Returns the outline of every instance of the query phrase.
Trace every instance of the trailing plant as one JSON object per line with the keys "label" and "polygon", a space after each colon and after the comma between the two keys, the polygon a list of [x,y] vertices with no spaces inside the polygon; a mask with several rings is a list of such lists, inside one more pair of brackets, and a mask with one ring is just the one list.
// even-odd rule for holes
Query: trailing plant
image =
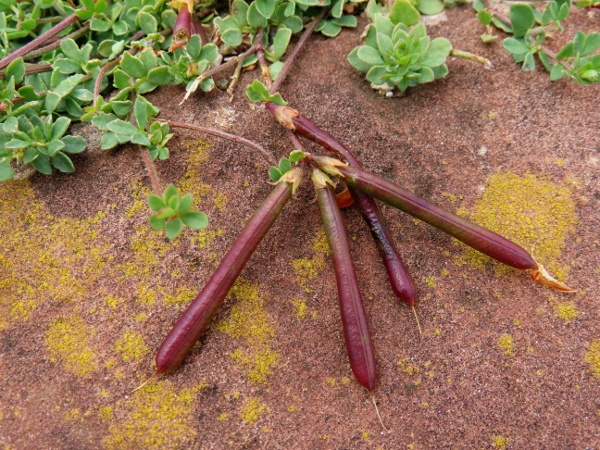
{"label": "trailing plant", "polygon": [[510,8],[509,17],[505,17],[486,6],[483,0],[475,0],[474,7],[481,22],[488,27],[487,31],[482,37],[483,42],[494,42],[498,37],[491,34],[491,24],[505,32],[514,35],[503,40],[503,46],[513,57],[516,62],[521,63],[523,71],[531,71],[536,69],[536,59],[549,72],[551,80],[557,80],[564,77],[568,77],[580,84],[591,84],[600,81],[600,54],[594,54],[600,47],[600,33],[592,32],[587,34],[578,30],[572,40],[568,43],[557,53],[553,52],[544,45],[553,32],[564,30],[562,22],[568,18],[571,7],[571,0],[554,0],[548,3],[541,13],[530,4],[512,4]]}

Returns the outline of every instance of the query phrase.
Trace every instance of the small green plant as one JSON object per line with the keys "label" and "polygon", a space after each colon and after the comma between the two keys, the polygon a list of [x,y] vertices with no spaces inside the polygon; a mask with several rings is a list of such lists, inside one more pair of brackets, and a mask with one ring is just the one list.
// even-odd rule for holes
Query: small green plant
{"label": "small green plant", "polygon": [[354,48],[348,56],[348,60],[353,67],[366,74],[367,80],[371,82],[373,87],[390,95],[395,88],[402,92],[411,87],[445,77],[448,72],[446,60],[450,54],[487,63],[487,61],[465,52],[453,51],[451,43],[445,38],[430,39],[423,23],[419,23],[420,12],[406,0],[396,0],[387,15],[381,12],[381,8],[372,7],[372,22],[369,26],[365,36],[364,45]]}
{"label": "small green plant", "polygon": [[586,34],[581,31],[577,31],[572,41],[567,44],[556,54],[543,45],[551,33],[564,30],[562,23],[569,16],[571,5],[571,0],[555,0],[547,4],[542,13],[529,4],[515,4],[511,5],[508,18],[503,17],[487,8],[482,0],[476,0],[474,7],[481,22],[488,27],[488,31],[481,37],[484,42],[492,42],[498,38],[491,34],[491,25],[496,26],[506,33],[514,35],[503,40],[503,46],[513,57],[516,62],[521,63],[523,71],[531,71],[536,69],[536,58],[546,70],[550,72],[551,80],[557,80],[564,77],[568,77],[580,84],[591,84],[600,80],[600,54],[594,54],[600,47],[600,33],[594,32]]}
{"label": "small green plant", "polygon": [[178,236],[184,225],[194,229],[200,229],[205,228],[208,224],[208,219],[205,213],[191,210],[193,198],[190,193],[180,196],[177,189],[174,185],[169,185],[165,190],[162,197],[155,194],[150,194],[146,199],[151,210],[157,212],[150,217],[150,224],[154,230],[158,230],[165,229],[168,238],[173,239]]}
{"label": "small green plant", "polygon": [[305,153],[299,150],[295,150],[290,153],[289,157],[283,157],[281,158],[277,167],[273,166],[269,167],[269,178],[274,182],[278,182],[283,175],[292,169],[292,165],[300,160],[305,157]]}

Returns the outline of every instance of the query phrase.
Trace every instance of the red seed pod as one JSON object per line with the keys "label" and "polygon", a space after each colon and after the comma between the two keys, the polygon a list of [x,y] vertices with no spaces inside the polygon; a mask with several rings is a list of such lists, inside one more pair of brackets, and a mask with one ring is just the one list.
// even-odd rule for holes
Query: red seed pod
{"label": "red seed pod", "polygon": [[248,260],[271,227],[300,182],[302,175],[302,169],[296,168],[283,175],[275,188],[255,212],[223,259],[214,273],[202,290],[185,311],[162,343],[156,354],[156,363],[157,369],[155,375],[172,370],[179,366],[184,359],[209,325]]}
{"label": "red seed pod", "polygon": [[346,346],[352,370],[358,382],[370,391],[374,388],[376,380],[376,368],[373,349],[371,341],[364,307],[349,249],[347,234],[339,208],[333,190],[327,184],[327,177],[320,170],[314,169],[312,178],[317,192],[317,197],[327,238],[331,252],[334,269],[336,276],[340,309]]}

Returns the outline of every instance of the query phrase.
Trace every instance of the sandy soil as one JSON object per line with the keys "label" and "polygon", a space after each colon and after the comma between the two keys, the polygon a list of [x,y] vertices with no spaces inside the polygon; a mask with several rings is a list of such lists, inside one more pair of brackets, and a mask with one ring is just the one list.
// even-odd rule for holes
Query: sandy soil
{"label": "sandy soil", "polygon": [[[492,72],[467,61],[451,59],[447,78],[412,90],[402,98],[384,99],[345,60],[350,50],[359,43],[360,29],[345,31],[335,40],[313,37],[280,91],[286,100],[353,150],[365,167],[446,208],[491,227],[519,242],[578,292],[563,295],[533,283],[525,273],[504,270],[471,254],[443,233],[390,208],[384,208],[387,221],[420,292],[417,307],[424,334],[419,336],[411,310],[393,296],[368,230],[353,207],[344,211],[370,324],[378,367],[378,382],[374,392],[387,432],[382,430],[367,392],[353,379],[344,346],[335,285],[312,188],[307,179],[249,263],[209,332],[179,369],[132,393],[154,370],[153,354],[187,303],[204,284],[253,211],[273,188],[267,183],[267,164],[250,150],[229,142],[176,129],[169,160],[157,164],[162,184],[174,183],[195,194],[198,208],[208,213],[211,225],[201,232],[188,231],[173,243],[149,228],[143,200],[150,187],[137,149],[131,146],[108,152],[92,151],[77,158],[75,175],[35,176],[29,181],[0,185],[2,242],[0,256],[0,444],[11,449],[46,448],[307,448],[322,449],[375,448],[538,448],[600,449],[600,330],[598,296],[600,266],[599,87],[583,87],[566,80],[551,83],[545,71],[522,72],[498,43],[486,47],[478,37],[484,30],[468,7],[447,10],[448,21],[429,27],[431,36],[447,36],[455,47],[491,58]],[[180,108],[181,87],[164,88],[151,96],[164,118],[219,127],[260,143],[280,157],[292,150],[284,132],[265,111],[248,103],[242,90],[257,73],[245,73],[234,101],[219,92],[198,95]],[[600,16],[574,10],[566,32],[599,30]]]}

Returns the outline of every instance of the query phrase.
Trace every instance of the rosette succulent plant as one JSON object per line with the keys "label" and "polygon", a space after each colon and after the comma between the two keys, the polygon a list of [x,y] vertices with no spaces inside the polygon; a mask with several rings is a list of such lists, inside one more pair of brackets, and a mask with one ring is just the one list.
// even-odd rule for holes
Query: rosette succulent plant
{"label": "rosette succulent plant", "polygon": [[449,72],[445,63],[452,50],[452,44],[446,39],[442,38],[430,39],[423,24],[414,25],[419,19],[419,14],[411,5],[405,4],[413,10],[404,8],[411,14],[396,14],[393,7],[389,17],[380,13],[375,14],[366,34],[364,45],[355,48],[348,56],[349,63],[357,69],[366,73],[366,79],[373,84],[376,89],[391,91],[396,88],[403,92],[409,87],[428,82],[444,77]]}

